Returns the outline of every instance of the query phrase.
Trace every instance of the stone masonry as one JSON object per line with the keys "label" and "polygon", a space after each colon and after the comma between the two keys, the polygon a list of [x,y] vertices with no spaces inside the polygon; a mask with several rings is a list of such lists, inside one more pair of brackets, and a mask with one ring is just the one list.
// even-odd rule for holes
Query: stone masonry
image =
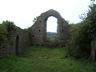
{"label": "stone masonry", "polygon": [[50,9],[52,10],[49,10],[43,13],[38,17],[36,22],[27,30],[22,29],[18,27],[18,28],[15,33],[14,33],[10,35],[8,40],[4,41],[4,43],[0,44],[0,55],[7,54],[18,54],[23,50],[25,49],[23,48],[26,48],[31,45],[45,45],[47,38],[46,34],[47,35],[46,29],[47,25],[47,21],[48,17],[53,16],[57,18],[58,22],[57,25],[58,23],[57,27],[58,25],[57,30],[57,40],[58,40],[57,42],[59,46],[65,46],[67,42],[68,41],[70,36],[69,27],[68,23],[65,21],[57,11]]}
{"label": "stone masonry", "polygon": [[32,44],[39,45],[44,45],[46,41],[47,37],[46,39],[47,36],[45,35],[47,35],[46,28],[47,30],[46,26],[48,25],[46,25],[48,17],[52,16],[57,18],[58,22],[57,25],[58,23],[57,27],[58,25],[57,29],[57,33],[58,45],[62,46],[66,45],[67,42],[70,36],[69,29],[69,25],[68,24],[61,16],[58,12],[52,9],[51,10],[47,10],[49,11],[43,13],[38,17],[36,22],[35,22],[33,26],[32,24],[32,26],[29,30],[32,36],[31,40],[32,38],[31,42],[32,40]]}

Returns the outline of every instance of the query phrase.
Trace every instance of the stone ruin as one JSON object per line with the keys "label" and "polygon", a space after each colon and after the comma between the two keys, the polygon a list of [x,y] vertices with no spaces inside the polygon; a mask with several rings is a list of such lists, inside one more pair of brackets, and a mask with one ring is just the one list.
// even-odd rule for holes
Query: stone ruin
{"label": "stone ruin", "polygon": [[68,23],[64,20],[58,12],[52,9],[51,10],[47,10],[49,11],[43,13],[38,17],[36,22],[34,24],[29,30],[32,36],[31,39],[33,40],[31,40],[33,45],[44,45],[46,43],[47,35],[47,19],[51,16],[55,17],[55,19],[56,17],[58,21],[57,24],[57,37],[58,43],[56,43],[60,46],[64,46],[67,42],[69,38],[70,34],[69,31],[69,27]]}
{"label": "stone ruin", "polygon": [[65,21],[57,11],[50,9],[52,10],[48,10],[48,11],[43,13],[38,17],[36,22],[27,30],[25,30],[18,28],[16,32],[17,33],[15,33],[11,35],[10,36],[8,40],[6,40],[2,45],[1,43],[0,50],[0,55],[7,54],[17,54],[21,52],[23,50],[29,46],[36,45],[45,45],[45,43],[47,38],[46,34],[47,36],[46,28],[47,30],[46,26],[47,28],[47,23],[46,25],[48,17],[53,16],[56,18],[57,18],[58,22],[57,25],[58,23],[57,27],[58,25],[57,30],[57,40],[58,38],[57,44],[60,46],[65,46],[67,44],[67,40],[68,41],[70,36],[69,27],[68,23]]}

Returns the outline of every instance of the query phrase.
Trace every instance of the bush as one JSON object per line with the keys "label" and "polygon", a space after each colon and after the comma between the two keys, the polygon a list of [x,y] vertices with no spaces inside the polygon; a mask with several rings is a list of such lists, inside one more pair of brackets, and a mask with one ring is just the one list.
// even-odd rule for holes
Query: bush
{"label": "bush", "polygon": [[14,24],[13,22],[7,21],[3,21],[1,25],[0,23],[0,45],[1,43],[1,42],[5,40],[9,35],[15,32],[17,28]]}
{"label": "bush", "polygon": [[78,58],[83,57],[84,57],[88,58],[90,55],[91,43],[92,39],[93,41],[96,36],[96,5],[94,4],[92,5],[91,5],[89,10],[87,14],[87,16],[81,23],[79,27],[76,31],[74,29],[74,34],[73,32],[72,37],[69,43],[69,51],[67,51],[71,53],[69,54],[76,57],[80,57]]}

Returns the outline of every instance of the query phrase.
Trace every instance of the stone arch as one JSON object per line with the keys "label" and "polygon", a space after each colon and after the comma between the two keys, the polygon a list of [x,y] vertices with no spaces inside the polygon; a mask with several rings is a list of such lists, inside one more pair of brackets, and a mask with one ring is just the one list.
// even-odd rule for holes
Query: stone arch
{"label": "stone arch", "polygon": [[32,35],[36,36],[32,39],[32,44],[44,44],[46,41],[46,36],[47,38],[46,33],[46,25],[47,19],[51,16],[55,17],[57,20],[57,25],[58,23],[57,28],[57,33],[58,43],[60,46],[64,46],[68,40],[69,38],[69,27],[68,23],[64,20],[58,12],[52,9],[50,10],[49,10],[43,13],[38,17],[36,22],[35,23],[30,29],[30,30],[32,34]]}
{"label": "stone arch", "polygon": [[59,21],[62,19],[59,13],[54,10],[50,10],[46,12],[41,15],[42,17],[43,15],[43,19],[44,31],[43,29],[44,33],[44,35],[43,36],[45,37],[43,37],[45,42],[47,38],[46,39],[47,36],[46,35],[47,23],[48,18],[52,16],[56,18],[57,20],[57,39],[59,36],[58,37],[59,30],[58,32],[59,25]]}

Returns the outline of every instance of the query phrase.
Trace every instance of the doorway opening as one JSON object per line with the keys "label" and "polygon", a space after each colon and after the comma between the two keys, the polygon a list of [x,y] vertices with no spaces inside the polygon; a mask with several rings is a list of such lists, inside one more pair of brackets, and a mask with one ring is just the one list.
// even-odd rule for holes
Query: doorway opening
{"label": "doorway opening", "polygon": [[19,36],[17,34],[16,39],[16,55],[20,54],[19,53]]}

